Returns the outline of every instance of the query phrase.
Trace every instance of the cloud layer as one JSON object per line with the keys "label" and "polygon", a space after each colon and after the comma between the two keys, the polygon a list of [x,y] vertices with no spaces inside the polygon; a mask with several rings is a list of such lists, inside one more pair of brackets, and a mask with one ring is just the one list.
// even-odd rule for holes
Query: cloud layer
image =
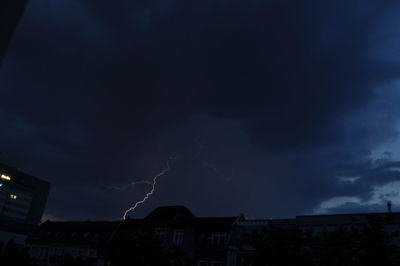
{"label": "cloud layer", "polygon": [[[108,219],[117,217],[146,191],[146,187],[122,193],[110,192],[104,187],[121,185],[151,176],[161,170],[169,156],[178,155],[179,159],[169,175],[160,181],[156,196],[136,214],[141,216],[155,206],[167,204],[185,204],[197,214],[210,215],[230,215],[245,212],[257,216],[290,216],[310,212],[323,202],[335,197],[357,197],[366,199],[373,194],[373,187],[397,180],[397,172],[390,168],[378,171],[374,165],[373,150],[382,144],[397,140],[398,91],[397,80],[399,71],[396,26],[399,22],[393,11],[400,9],[396,1],[336,1],[329,3],[318,1],[170,1],[119,1],[112,5],[105,1],[76,1],[31,1],[16,34],[0,73],[1,93],[0,120],[6,128],[0,138],[4,160],[35,175],[46,178],[53,183],[47,212],[63,219]],[[356,182],[346,185],[337,177],[356,175],[363,176]]]}

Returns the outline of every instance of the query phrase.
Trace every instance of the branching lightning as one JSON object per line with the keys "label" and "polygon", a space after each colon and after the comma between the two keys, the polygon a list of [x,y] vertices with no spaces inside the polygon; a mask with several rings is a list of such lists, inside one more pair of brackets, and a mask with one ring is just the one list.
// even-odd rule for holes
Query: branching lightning
{"label": "branching lightning", "polygon": [[119,189],[123,190],[129,188],[130,186],[134,187],[135,185],[140,183],[149,184],[151,185],[151,190],[147,193],[146,194],[142,200],[138,201],[132,206],[126,210],[123,216],[123,220],[125,220],[129,212],[133,211],[139,206],[148,200],[150,196],[154,193],[158,178],[166,174],[170,169],[170,161],[176,159],[176,157],[170,157],[167,161],[167,167],[159,173],[154,176],[151,182],[149,181],[143,181],[133,182],[125,186],[117,188],[115,189]]}
{"label": "branching lightning", "polygon": [[115,190],[124,191],[130,188],[133,189],[139,184],[145,184],[152,185],[152,182],[148,180],[142,180],[138,181],[135,181],[128,184],[124,186],[116,186],[106,187],[109,189]]}
{"label": "branching lightning", "polygon": [[215,173],[216,173],[217,177],[221,178],[222,179],[227,182],[230,182],[235,176],[235,172],[232,170],[231,174],[229,176],[225,174],[218,169],[216,165],[208,162],[204,162],[203,165],[205,167],[211,170]]}

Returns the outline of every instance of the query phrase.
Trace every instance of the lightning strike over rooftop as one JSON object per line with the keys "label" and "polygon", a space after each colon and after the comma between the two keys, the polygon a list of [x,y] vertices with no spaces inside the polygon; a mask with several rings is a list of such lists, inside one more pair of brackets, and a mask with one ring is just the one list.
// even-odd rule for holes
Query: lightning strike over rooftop
{"label": "lightning strike over rooftop", "polygon": [[[158,178],[166,174],[170,169],[170,161],[176,159],[176,157],[170,157],[167,161],[167,167],[159,173],[154,176],[151,183],[151,190],[147,193],[146,194],[142,200],[138,201],[132,206],[126,210],[123,216],[123,220],[125,220],[129,212],[133,211],[134,210],[140,205],[147,201],[152,194],[154,193]],[[128,187],[134,184],[135,183],[137,184],[138,182],[132,182],[132,183],[128,185]],[[151,181],[149,181],[145,182],[143,181],[138,181],[141,183],[147,183]]]}

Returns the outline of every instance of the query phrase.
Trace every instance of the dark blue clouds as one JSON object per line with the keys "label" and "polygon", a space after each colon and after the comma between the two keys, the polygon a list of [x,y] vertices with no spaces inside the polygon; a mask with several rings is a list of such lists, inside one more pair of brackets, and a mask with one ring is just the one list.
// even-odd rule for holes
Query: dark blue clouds
{"label": "dark blue clouds", "polygon": [[[397,42],[397,37],[391,29],[397,20],[392,11],[400,8],[395,1],[256,1],[121,1],[111,4],[107,1],[81,1],[41,2],[32,0],[12,44],[0,75],[2,124],[10,125],[1,138],[5,161],[52,180],[56,192],[50,196],[49,210],[52,214],[67,217],[115,217],[134,197],[132,191],[118,195],[105,190],[98,184],[113,185],[127,183],[133,179],[149,176],[162,169],[166,158],[172,154],[180,155],[175,168],[161,184],[159,193],[143,211],[160,204],[186,204],[202,214],[232,214],[242,211],[261,216],[284,216],[309,212],[322,201],[338,196],[358,196],[363,199],[372,193],[372,185],[343,185],[337,177],[351,172],[370,171],[373,160],[371,151],[383,143],[397,139],[398,94],[395,87],[399,68],[396,52],[391,49]],[[88,195],[79,210],[75,210],[77,199],[70,199],[71,191]],[[384,175],[393,180],[397,177],[389,171]],[[390,179],[382,179],[375,184],[383,184]],[[61,205],[64,211],[56,211]]]}

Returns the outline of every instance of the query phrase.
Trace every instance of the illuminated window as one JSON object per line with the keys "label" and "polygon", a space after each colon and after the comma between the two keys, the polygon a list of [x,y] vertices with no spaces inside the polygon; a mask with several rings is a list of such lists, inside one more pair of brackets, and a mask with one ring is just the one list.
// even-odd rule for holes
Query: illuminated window
{"label": "illuminated window", "polygon": [[0,183],[0,187],[4,186],[2,185],[4,184]]}
{"label": "illuminated window", "polygon": [[17,195],[11,194],[10,195],[10,199],[12,199],[16,200],[17,199]]}
{"label": "illuminated window", "polygon": [[0,178],[3,179],[7,180],[11,180],[11,177],[3,174],[1,174]]}

